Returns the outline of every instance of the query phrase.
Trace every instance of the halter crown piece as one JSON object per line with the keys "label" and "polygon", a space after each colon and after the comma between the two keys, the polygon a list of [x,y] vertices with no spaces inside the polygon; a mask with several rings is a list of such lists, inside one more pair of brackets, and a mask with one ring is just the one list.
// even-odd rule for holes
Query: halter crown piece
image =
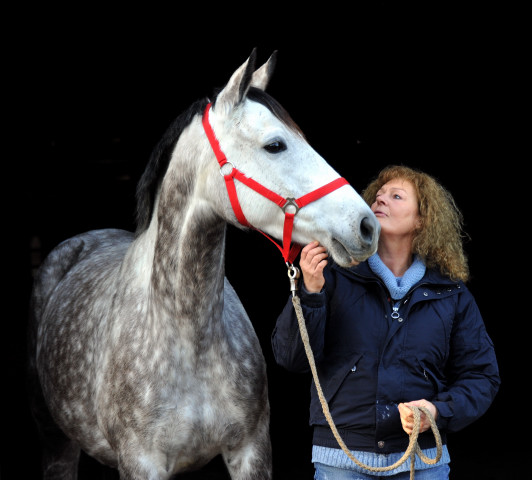
{"label": "halter crown piece", "polygon": [[[287,265],[292,263],[297,256],[302,247],[297,244],[291,245],[294,217],[301,208],[348,183],[345,178],[340,177],[317,189],[296,199],[291,197],[285,198],[270,190],[244,174],[228,161],[220,146],[209,121],[209,112],[212,105],[210,102],[206,107],[202,121],[205,132],[217,159],[221,170],[224,165],[228,164],[232,167],[230,172],[223,174],[231,204],[236,217],[240,224],[247,227],[253,228],[261,233],[274,243],[281,252]],[[283,233],[283,247],[277,244],[270,236],[250,225],[244,215],[239,202],[234,181],[236,179],[278,205],[285,214]],[[296,211],[293,213],[288,211],[288,206],[294,206]]]}

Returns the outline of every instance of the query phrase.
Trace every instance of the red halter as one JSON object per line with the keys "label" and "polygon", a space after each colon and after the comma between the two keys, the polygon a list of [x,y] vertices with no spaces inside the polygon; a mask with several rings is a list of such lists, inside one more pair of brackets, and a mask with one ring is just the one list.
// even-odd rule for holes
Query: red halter
{"label": "red halter", "polygon": [[[205,108],[202,124],[221,169],[225,164],[229,164],[232,168],[228,174],[222,174],[225,180],[230,201],[237,220],[244,226],[254,228],[246,219],[240,206],[234,182],[235,178],[278,205],[285,214],[283,233],[283,248],[264,232],[256,229],[274,243],[281,252],[286,263],[291,264],[301,249],[301,245],[295,244],[290,248],[294,218],[299,209],[348,183],[344,178],[340,177],[325,185],[297,199],[288,197],[284,198],[245,175],[231,164],[222,151],[209,121],[209,111],[211,107],[211,102]],[[292,204],[296,209],[295,213],[288,212],[287,209]]]}

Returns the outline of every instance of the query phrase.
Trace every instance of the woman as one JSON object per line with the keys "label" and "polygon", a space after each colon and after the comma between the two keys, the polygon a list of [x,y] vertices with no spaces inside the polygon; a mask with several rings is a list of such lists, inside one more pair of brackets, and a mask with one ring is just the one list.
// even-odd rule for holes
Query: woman
{"label": "woman", "polygon": [[[315,242],[305,246],[301,252],[300,265],[302,276],[298,292],[321,385],[333,419],[344,442],[358,460],[369,466],[386,466],[394,464],[406,451],[414,423],[411,405],[424,406],[436,421],[443,443],[443,454],[437,465],[426,465],[416,456],[416,479],[448,479],[450,458],[446,445],[446,433],[462,429],[485,413],[497,393],[500,381],[495,352],[475,300],[465,285],[469,272],[462,244],[462,216],[449,192],[429,175],[404,166],[391,166],[384,169],[362,194],[380,222],[381,230],[377,253],[367,260],[348,269],[341,268],[329,259],[324,247]],[[409,479],[410,461],[390,471],[376,473],[361,469],[340,449],[323,414],[315,386],[311,390],[310,422],[313,427],[313,460],[316,480],[370,479],[385,476],[392,479]],[[293,304],[289,301],[277,321],[272,337],[272,346],[277,363],[293,372],[309,372],[309,366],[299,332]],[[428,419],[423,412],[418,442],[424,453],[432,459],[436,456],[435,442]]]}

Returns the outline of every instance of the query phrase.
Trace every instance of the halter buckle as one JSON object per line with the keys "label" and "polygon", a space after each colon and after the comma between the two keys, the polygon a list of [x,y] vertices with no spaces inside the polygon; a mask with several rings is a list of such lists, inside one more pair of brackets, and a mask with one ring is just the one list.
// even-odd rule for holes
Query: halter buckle
{"label": "halter buckle", "polygon": [[[287,199],[286,197],[286,202],[281,208],[286,215],[288,207],[293,206],[295,209],[294,215],[297,214],[300,208],[295,198],[289,197]],[[293,212],[288,212],[291,213]]]}

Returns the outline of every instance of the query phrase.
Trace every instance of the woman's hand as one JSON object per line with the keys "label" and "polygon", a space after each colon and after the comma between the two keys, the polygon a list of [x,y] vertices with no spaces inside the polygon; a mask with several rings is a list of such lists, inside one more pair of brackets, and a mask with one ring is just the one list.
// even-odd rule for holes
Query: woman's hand
{"label": "woman's hand", "polygon": [[[398,405],[402,426],[405,432],[409,435],[412,433],[414,425],[414,416],[413,411],[408,407],[411,406],[424,407],[430,412],[436,422],[438,413],[436,407],[430,402],[424,399],[420,400],[404,403]],[[429,420],[423,411],[420,411],[420,427],[419,434],[427,430],[431,427]]]}
{"label": "woman's hand", "polygon": [[326,282],[323,275],[323,270],[327,264],[328,253],[325,248],[316,241],[314,241],[305,246],[301,251],[300,266],[303,276],[304,283],[306,290],[312,293],[316,293],[320,292]]}

